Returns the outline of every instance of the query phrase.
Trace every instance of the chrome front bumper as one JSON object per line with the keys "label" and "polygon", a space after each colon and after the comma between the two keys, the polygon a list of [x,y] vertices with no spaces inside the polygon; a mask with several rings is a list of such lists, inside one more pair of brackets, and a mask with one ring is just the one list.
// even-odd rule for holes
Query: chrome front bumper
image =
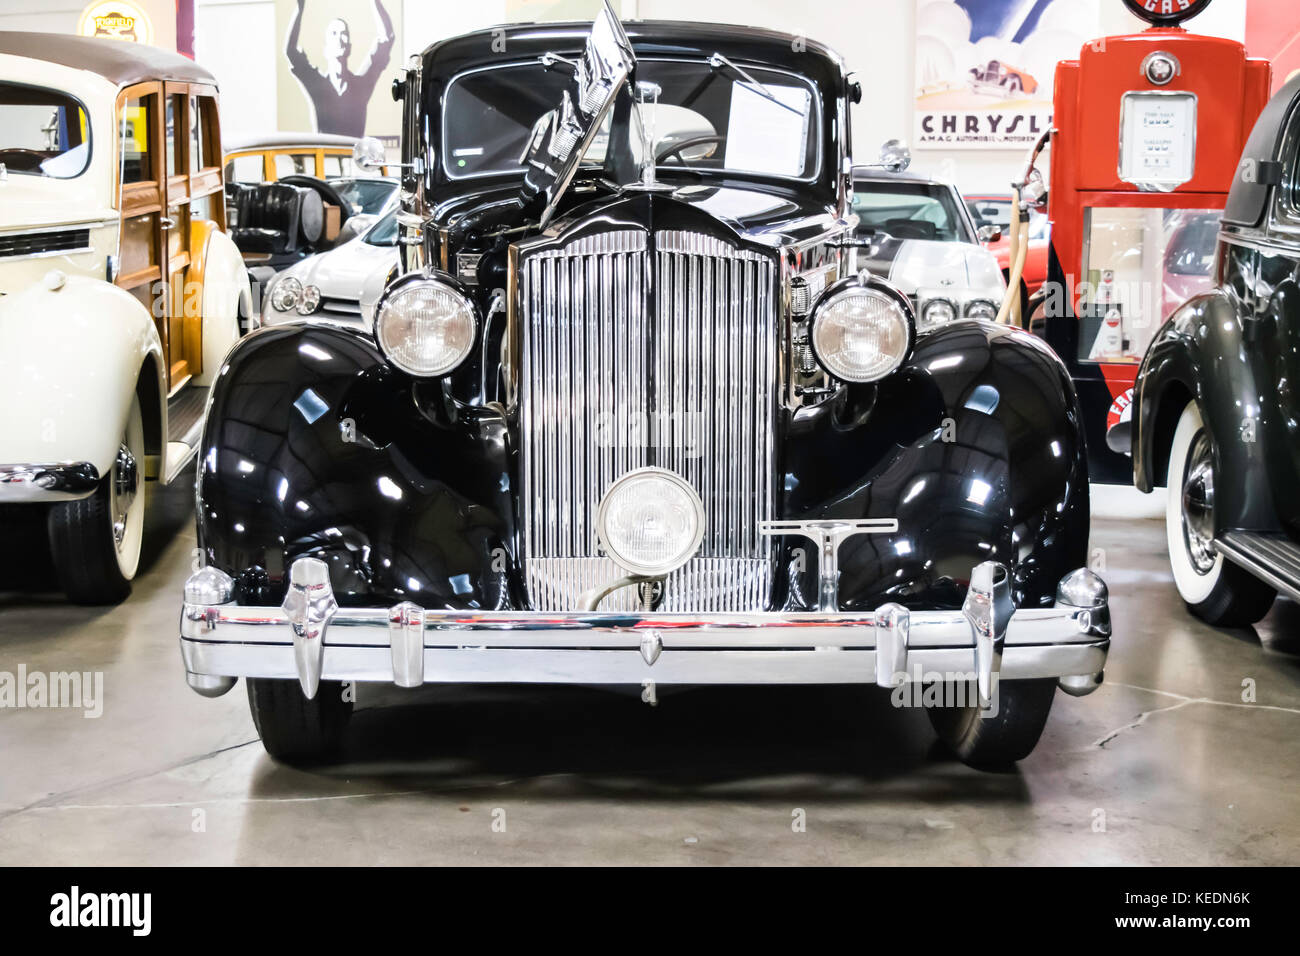
{"label": "chrome front bumper", "polygon": [[0,464],[0,503],[18,503],[64,501],[86,497],[96,489],[101,477],[94,465],[88,462],[61,462],[38,464]]}
{"label": "chrome front bumper", "polygon": [[390,608],[339,608],[335,601],[324,562],[302,557],[291,565],[289,590],[281,608],[231,604],[231,578],[216,568],[200,569],[187,581],[180,625],[181,652],[190,686],[207,697],[223,694],[241,677],[298,679],[307,697],[314,697],[321,680],[391,682],[406,688],[428,683],[751,684],[873,683],[890,688],[902,680],[954,679],[951,675],[969,675],[986,701],[998,679],[1057,678],[1065,691],[1082,696],[1100,685],[1111,632],[1106,586],[1094,573],[1080,568],[1061,581],[1055,607],[1014,610],[1007,570],[991,561],[974,568],[966,601],[961,611],[914,611],[889,603],[871,613],[637,614],[604,612],[434,611],[406,602]]}

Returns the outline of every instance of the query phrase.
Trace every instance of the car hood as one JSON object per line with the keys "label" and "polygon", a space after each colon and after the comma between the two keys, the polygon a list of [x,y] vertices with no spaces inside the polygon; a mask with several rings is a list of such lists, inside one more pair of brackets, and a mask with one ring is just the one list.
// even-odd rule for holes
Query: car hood
{"label": "car hood", "polygon": [[955,291],[965,290],[1000,297],[1006,286],[995,255],[981,246],[969,243],[911,239],[898,239],[888,236],[873,237],[870,246],[858,250],[858,265],[891,282],[906,294],[913,295],[922,290],[951,289]]}

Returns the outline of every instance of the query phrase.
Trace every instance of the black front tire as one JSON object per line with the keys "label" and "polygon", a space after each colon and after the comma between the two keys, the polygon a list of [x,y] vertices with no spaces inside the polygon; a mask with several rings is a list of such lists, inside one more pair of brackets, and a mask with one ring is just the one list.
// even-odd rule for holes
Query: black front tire
{"label": "black front tire", "polygon": [[70,601],[84,606],[114,605],[125,599],[131,592],[131,580],[122,573],[115,551],[111,511],[109,482],[112,476],[106,476],[92,495],[83,499],[57,503],[51,506],[48,515],[48,533],[53,561],[61,588]]}
{"label": "black front tire", "polygon": [[[942,742],[963,762],[978,769],[1004,769],[1029,755],[1036,746],[1049,716],[1057,684],[1054,678],[1045,679],[1000,681],[997,688],[997,714],[984,718],[978,705],[959,707],[932,707],[927,711],[933,727]],[[975,692],[972,686],[964,699],[971,699]],[[950,686],[945,689],[951,693],[955,689]],[[945,694],[945,699],[956,699]]]}
{"label": "black front tire", "polygon": [[324,761],[336,753],[353,710],[353,703],[342,682],[322,681],[314,698],[308,701],[296,680],[249,678],[246,680],[250,709],[255,727],[268,754],[278,761],[291,764],[306,764]]}

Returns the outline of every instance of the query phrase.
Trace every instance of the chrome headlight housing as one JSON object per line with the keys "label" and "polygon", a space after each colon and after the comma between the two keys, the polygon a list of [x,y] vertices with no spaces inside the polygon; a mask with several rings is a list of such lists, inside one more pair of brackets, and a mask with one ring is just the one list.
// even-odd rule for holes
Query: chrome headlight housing
{"label": "chrome headlight housing", "polygon": [[816,360],[833,376],[843,381],[861,383],[878,381],[897,369],[911,350],[915,333],[915,320],[908,300],[892,286],[876,277],[865,273],[833,284],[819,298],[813,308],[810,340]]}
{"label": "chrome headlight housing", "polygon": [[384,293],[377,306],[374,326],[377,342],[388,361],[406,373],[418,377],[434,377],[446,374],[460,365],[472,350],[479,322],[477,306],[458,281],[442,272],[429,275],[414,273],[395,281]]}
{"label": "chrome headlight housing", "polygon": [[972,319],[991,321],[996,320],[1001,305],[991,299],[981,298],[970,300],[965,306],[964,317]]}

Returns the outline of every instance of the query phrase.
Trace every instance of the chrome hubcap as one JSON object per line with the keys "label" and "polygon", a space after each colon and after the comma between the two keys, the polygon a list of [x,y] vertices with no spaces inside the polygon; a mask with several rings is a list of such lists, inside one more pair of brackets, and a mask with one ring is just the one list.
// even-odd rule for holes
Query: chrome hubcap
{"label": "chrome hubcap", "polygon": [[127,518],[138,489],[138,467],[135,457],[124,443],[119,448],[114,465],[111,485],[112,489],[112,505],[113,533],[116,545],[120,547],[125,539],[127,527]]}
{"label": "chrome hubcap", "polygon": [[1199,574],[1207,574],[1213,569],[1216,555],[1213,548],[1214,526],[1214,484],[1210,440],[1202,431],[1196,437],[1188,454],[1182,492],[1182,520],[1184,536],[1192,565]]}

